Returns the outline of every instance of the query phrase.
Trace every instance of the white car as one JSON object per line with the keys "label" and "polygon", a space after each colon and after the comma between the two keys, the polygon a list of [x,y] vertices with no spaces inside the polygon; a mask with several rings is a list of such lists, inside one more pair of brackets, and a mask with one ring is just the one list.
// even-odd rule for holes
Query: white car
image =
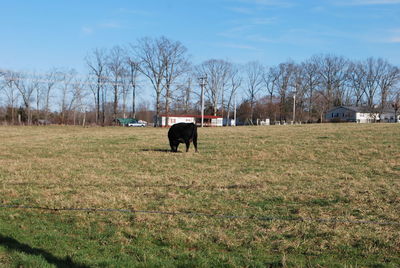
{"label": "white car", "polygon": [[145,127],[147,124],[147,122],[140,120],[139,121],[135,120],[136,121],[133,121],[129,123],[128,122],[128,127]]}

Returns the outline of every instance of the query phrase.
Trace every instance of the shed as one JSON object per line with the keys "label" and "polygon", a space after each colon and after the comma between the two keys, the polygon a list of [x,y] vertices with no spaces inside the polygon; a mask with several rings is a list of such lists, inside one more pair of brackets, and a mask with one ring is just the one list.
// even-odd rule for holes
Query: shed
{"label": "shed", "polygon": [[[159,125],[163,127],[169,127],[177,123],[194,123],[199,126],[201,125],[201,115],[161,115],[159,119]],[[204,126],[216,127],[217,126],[223,126],[223,118],[220,116],[204,115]]]}

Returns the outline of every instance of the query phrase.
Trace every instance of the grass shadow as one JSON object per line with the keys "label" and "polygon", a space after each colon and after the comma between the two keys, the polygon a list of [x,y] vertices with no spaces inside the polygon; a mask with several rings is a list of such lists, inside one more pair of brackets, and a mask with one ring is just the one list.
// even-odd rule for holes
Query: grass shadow
{"label": "grass shadow", "polygon": [[[172,151],[169,149],[141,149],[142,152],[162,152],[169,153]],[[181,153],[179,150],[178,153]]]}
{"label": "grass shadow", "polygon": [[0,234],[0,245],[4,247],[10,251],[18,251],[27,254],[41,256],[49,263],[54,265],[60,268],[68,267],[75,268],[85,268],[90,266],[75,263],[68,257],[63,259],[57,257],[46,251],[42,249],[32,247],[26,244],[21,243],[13,238],[4,236]]}

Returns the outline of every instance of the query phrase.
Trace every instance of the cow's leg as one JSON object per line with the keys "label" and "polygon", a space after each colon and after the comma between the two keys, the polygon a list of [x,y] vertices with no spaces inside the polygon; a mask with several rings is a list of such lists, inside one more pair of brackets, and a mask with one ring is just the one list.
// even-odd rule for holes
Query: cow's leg
{"label": "cow's leg", "polygon": [[190,151],[189,150],[190,145],[190,141],[185,141],[186,147],[186,152]]}
{"label": "cow's leg", "polygon": [[170,143],[171,151],[173,152],[177,152],[178,147],[179,143],[176,143],[172,141]]}
{"label": "cow's leg", "polygon": [[195,152],[198,152],[197,147],[197,135],[194,135],[193,140],[193,144],[195,148]]}

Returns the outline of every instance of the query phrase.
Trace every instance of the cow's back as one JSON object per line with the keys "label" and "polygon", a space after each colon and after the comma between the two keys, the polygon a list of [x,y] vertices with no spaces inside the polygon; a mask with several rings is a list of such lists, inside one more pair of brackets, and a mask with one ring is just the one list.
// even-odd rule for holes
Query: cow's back
{"label": "cow's back", "polygon": [[168,136],[171,139],[181,139],[188,140],[193,139],[193,136],[195,132],[197,129],[196,125],[192,123],[178,123],[176,124],[175,124],[169,129]]}
{"label": "cow's back", "polygon": [[172,152],[177,152],[177,149],[179,145],[179,143],[185,143],[186,145],[186,152],[189,152],[188,151],[190,143],[192,141],[195,148],[196,153],[197,151],[197,127],[195,124],[191,123],[177,123],[179,124],[175,124],[169,129],[168,134],[168,136]]}

